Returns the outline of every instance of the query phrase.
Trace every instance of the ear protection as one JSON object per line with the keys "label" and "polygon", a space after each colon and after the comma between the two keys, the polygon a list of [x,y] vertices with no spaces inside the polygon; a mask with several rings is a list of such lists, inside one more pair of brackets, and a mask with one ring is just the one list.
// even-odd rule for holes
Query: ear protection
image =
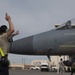
{"label": "ear protection", "polygon": [[3,25],[0,27],[0,31],[3,32],[7,32],[7,26],[5,25]]}
{"label": "ear protection", "polygon": [[6,29],[6,33],[8,30],[9,29]]}

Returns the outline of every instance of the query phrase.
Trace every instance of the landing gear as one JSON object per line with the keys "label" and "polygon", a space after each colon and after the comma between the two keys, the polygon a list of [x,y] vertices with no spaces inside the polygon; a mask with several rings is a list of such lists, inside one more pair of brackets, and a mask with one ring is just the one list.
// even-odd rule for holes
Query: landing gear
{"label": "landing gear", "polygon": [[51,62],[51,58],[50,55],[47,55],[49,62]]}
{"label": "landing gear", "polygon": [[52,69],[51,65],[50,61],[51,63],[51,59],[50,55],[47,55],[49,62],[49,69]]}

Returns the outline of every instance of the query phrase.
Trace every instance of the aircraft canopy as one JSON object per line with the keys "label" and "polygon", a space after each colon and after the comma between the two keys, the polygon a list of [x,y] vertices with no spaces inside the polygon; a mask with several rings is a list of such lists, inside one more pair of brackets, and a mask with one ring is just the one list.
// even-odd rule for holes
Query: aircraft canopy
{"label": "aircraft canopy", "polygon": [[75,19],[71,19],[73,20],[69,20],[61,25],[57,26],[56,29],[57,30],[70,29],[75,29]]}

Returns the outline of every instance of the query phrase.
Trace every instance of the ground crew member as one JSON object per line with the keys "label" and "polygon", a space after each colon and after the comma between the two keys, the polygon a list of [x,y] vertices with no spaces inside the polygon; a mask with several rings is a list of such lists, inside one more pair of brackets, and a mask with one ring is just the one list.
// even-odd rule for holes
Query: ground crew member
{"label": "ground crew member", "polygon": [[6,12],[6,14],[5,18],[7,22],[8,20],[9,28],[7,32],[7,26],[6,25],[2,25],[0,28],[0,75],[9,75],[9,65],[8,60],[9,46],[10,46],[9,43],[8,39],[12,34],[14,32],[14,28],[13,24],[11,20],[11,18]]}
{"label": "ground crew member", "polygon": [[59,66],[59,73],[64,73],[64,64],[62,60],[63,59],[60,59]]}
{"label": "ground crew member", "polygon": [[8,39],[9,43],[10,43],[9,50],[10,50],[12,45],[13,39],[13,37],[19,34],[19,31],[17,31],[13,33]]}
{"label": "ground crew member", "polygon": [[73,62],[71,68],[71,75],[73,75],[74,72],[75,74],[75,62]]}

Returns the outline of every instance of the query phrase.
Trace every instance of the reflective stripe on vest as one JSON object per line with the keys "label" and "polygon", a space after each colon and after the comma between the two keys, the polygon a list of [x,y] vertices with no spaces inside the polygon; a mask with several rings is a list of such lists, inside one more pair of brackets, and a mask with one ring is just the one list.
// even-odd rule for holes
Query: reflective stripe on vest
{"label": "reflective stripe on vest", "polygon": [[0,53],[2,57],[5,56],[5,55],[2,49],[0,47]]}

